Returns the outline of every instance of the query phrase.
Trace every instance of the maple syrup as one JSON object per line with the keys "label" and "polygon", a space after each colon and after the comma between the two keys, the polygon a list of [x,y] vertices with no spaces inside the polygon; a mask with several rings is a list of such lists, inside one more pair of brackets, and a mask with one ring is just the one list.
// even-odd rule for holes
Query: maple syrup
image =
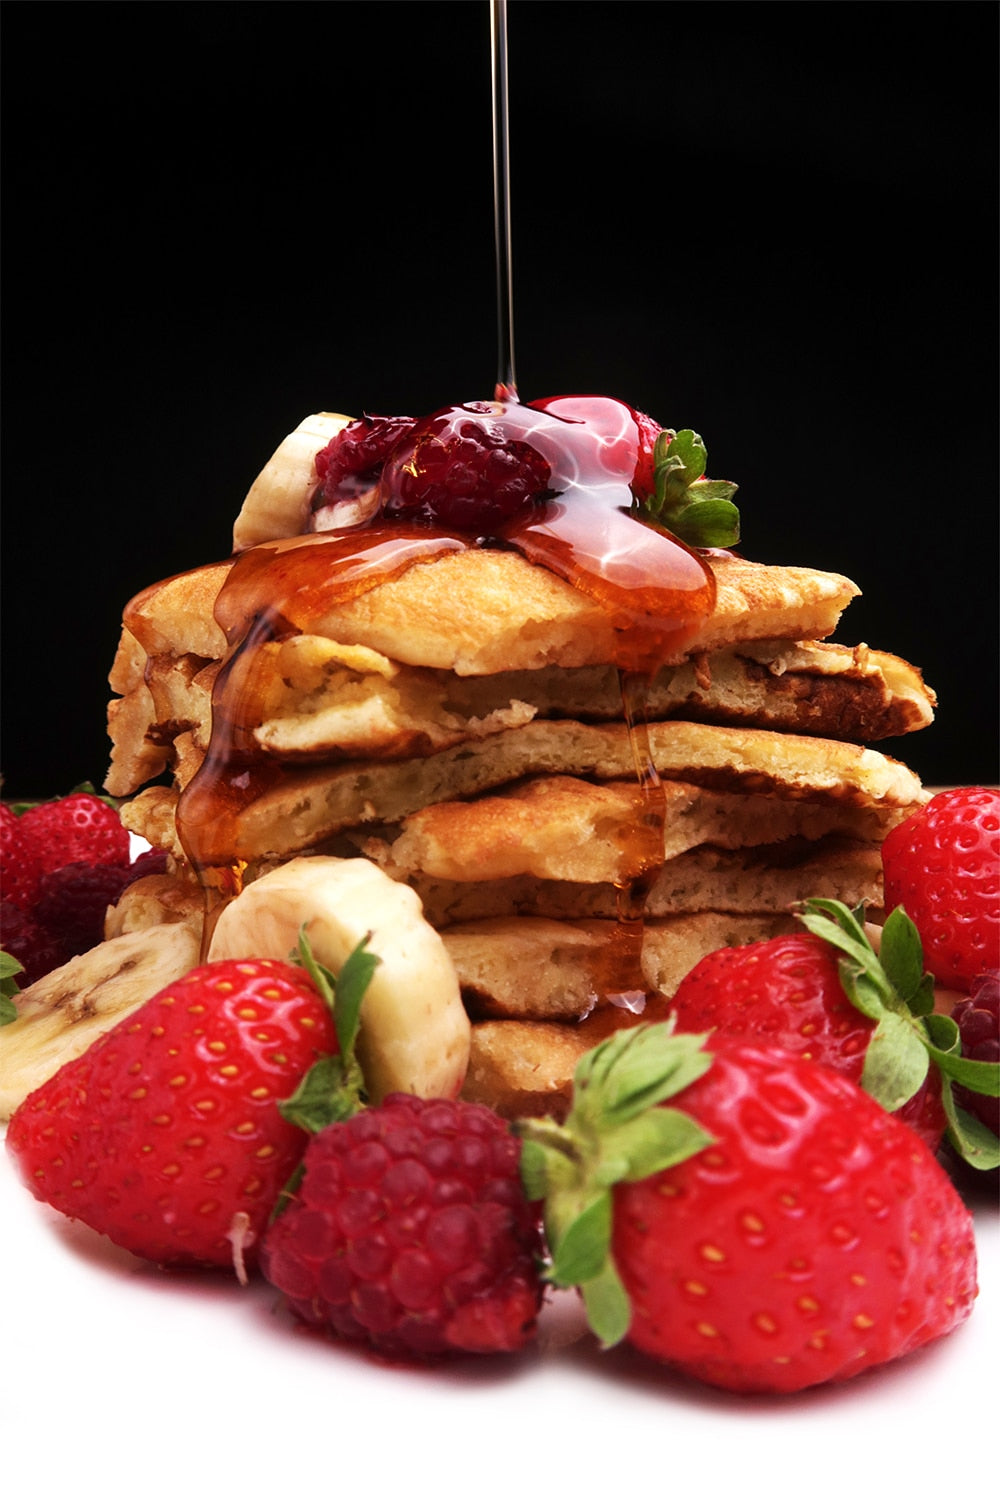
{"label": "maple syrup", "polygon": [[649,999],[641,965],[644,908],[663,859],[664,798],[649,749],[645,690],[656,667],[681,653],[715,603],[715,578],[702,558],[664,530],[636,515],[629,483],[640,451],[636,412],[612,398],[568,396],[523,405],[517,398],[513,351],[505,9],[503,0],[492,0],[494,147],[499,352],[495,400],[441,413],[488,413],[510,441],[530,444],[549,464],[552,493],[484,536],[436,525],[388,522],[378,514],[352,529],[315,533],[259,545],[236,557],[218,598],[215,612],[230,649],[214,688],[211,741],[204,762],[181,796],[176,818],[179,836],[212,904],[239,892],[241,877],[239,824],[248,807],[287,773],[257,750],[253,733],[264,717],[258,655],[266,644],[311,631],[331,609],[385,583],[416,564],[473,547],[504,547],[518,552],[532,565],[547,569],[593,600],[613,625],[624,715],[643,807],[623,851],[616,930],[590,976],[599,1008],[604,1001],[639,1016]]}

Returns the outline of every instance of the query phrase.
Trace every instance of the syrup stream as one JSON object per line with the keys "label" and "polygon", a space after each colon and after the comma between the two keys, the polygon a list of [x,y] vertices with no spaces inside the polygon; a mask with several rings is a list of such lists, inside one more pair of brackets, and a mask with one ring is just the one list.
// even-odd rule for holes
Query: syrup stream
{"label": "syrup stream", "polygon": [[498,370],[495,397],[498,401],[517,401],[513,338],[513,294],[508,105],[507,28],[507,0],[491,0],[491,39],[493,107],[494,210],[497,298]]}

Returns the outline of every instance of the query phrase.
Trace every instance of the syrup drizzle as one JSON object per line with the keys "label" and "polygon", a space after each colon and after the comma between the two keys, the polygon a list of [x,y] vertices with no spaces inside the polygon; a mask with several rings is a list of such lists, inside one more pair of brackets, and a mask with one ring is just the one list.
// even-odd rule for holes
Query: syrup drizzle
{"label": "syrup drizzle", "polygon": [[494,204],[495,231],[498,368],[495,394],[498,401],[517,400],[513,332],[513,289],[510,184],[507,42],[507,0],[491,0],[491,43],[493,122]]}

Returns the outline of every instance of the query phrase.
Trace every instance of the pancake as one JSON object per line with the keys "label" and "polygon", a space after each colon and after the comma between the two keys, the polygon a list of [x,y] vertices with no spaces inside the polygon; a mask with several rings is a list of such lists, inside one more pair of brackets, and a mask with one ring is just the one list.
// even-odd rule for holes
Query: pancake
{"label": "pancake", "polygon": [[[400,820],[431,804],[472,797],[527,776],[558,774],[617,781],[634,773],[633,750],[625,724],[585,725],[572,720],[538,721],[430,756],[395,762],[366,761],[284,772],[242,808],[237,825],[218,829],[230,842],[226,850],[214,846],[210,802],[198,803],[196,785],[188,789],[188,813],[205,841],[206,862],[267,861],[318,848],[345,829]],[[924,801],[919,779],[901,763],[867,747],[794,735],[670,721],[648,726],[651,758],[660,777],[713,789],[831,804],[911,810]],[[159,786],[139,794],[124,811],[129,828],[157,843],[177,807],[177,791]],[[175,832],[165,847],[184,853]]]}

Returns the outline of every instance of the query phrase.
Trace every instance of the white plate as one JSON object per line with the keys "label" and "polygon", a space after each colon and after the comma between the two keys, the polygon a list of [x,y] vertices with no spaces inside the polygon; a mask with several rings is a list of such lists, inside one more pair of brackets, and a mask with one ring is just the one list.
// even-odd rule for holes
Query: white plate
{"label": "white plate", "polygon": [[105,1500],[290,1495],[307,1482],[317,1495],[380,1499],[410,1494],[478,1497],[613,1496],[684,1483],[698,1466],[700,1496],[778,1494],[781,1474],[811,1497],[885,1492],[920,1497],[951,1492],[955,1471],[980,1470],[991,1448],[1000,1328],[1000,1235],[994,1203],[976,1202],[981,1293],[970,1321],[954,1335],[896,1364],[844,1384],[789,1399],[738,1398],[688,1384],[626,1349],[602,1355],[583,1333],[574,1296],[562,1296],[545,1312],[540,1349],[516,1358],[467,1359],[429,1372],[390,1367],[296,1328],[264,1284],[245,1289],[216,1275],[165,1275],[37,1203],[21,1185],[5,1152],[0,1153],[0,1219],[6,1287],[0,1306],[0,1341],[5,1379],[0,1404],[0,1490],[7,1497],[73,1495],[89,1473]]}

